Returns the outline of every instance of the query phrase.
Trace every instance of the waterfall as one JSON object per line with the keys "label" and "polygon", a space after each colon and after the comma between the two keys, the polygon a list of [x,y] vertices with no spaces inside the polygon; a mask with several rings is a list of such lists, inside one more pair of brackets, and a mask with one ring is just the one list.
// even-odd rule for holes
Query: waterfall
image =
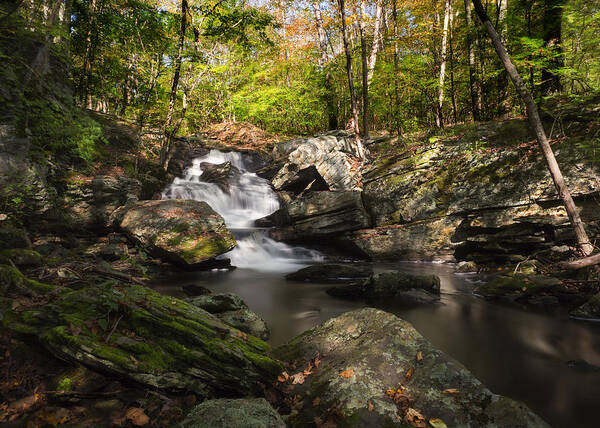
{"label": "waterfall", "polygon": [[[232,251],[220,257],[229,258],[234,266],[262,271],[276,271],[287,272],[299,269],[304,264],[323,260],[323,256],[316,251],[300,247],[294,247],[271,239],[266,235],[267,229],[254,227],[254,220],[267,216],[280,208],[279,199],[268,181],[249,171],[249,164],[242,153],[234,152],[223,152],[212,149],[207,155],[194,159],[192,166],[185,171],[183,178],[175,178],[174,182],[163,192],[162,199],[187,199],[205,201],[224,218],[226,224],[236,238],[238,244]],[[203,171],[200,164],[207,163],[218,165],[228,161],[240,172],[230,178],[228,192],[223,190],[218,184],[200,181]]]}

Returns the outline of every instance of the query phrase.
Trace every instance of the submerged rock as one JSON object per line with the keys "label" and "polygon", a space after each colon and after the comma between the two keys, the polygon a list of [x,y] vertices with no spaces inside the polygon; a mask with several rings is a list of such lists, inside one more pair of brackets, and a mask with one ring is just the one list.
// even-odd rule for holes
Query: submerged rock
{"label": "submerged rock", "polygon": [[368,279],[372,273],[372,268],[369,266],[357,266],[349,264],[316,264],[318,265],[309,266],[301,269],[296,272],[286,275],[286,279],[291,280],[309,282],[332,283],[340,283],[353,282]]}
{"label": "submerged rock", "polygon": [[[304,333],[273,351],[274,356],[290,363],[298,362],[300,370],[319,356],[319,365],[298,384],[294,385],[293,393],[304,399],[303,405],[286,420],[289,427],[310,426],[316,420],[346,427],[423,426],[434,418],[439,418],[449,427],[471,427],[486,428],[507,427],[518,428],[549,427],[546,423],[523,404],[492,393],[461,364],[433,347],[407,322],[391,314],[371,308],[366,308],[341,315]],[[419,420],[417,414],[423,417],[421,425],[410,425],[408,419]]]}
{"label": "submerged rock", "polygon": [[438,277],[434,275],[420,276],[412,275],[399,271],[394,271],[390,270],[372,276],[361,284],[353,284],[346,286],[334,287],[327,290],[327,293],[333,296],[351,299],[359,299],[374,303],[395,304],[410,304],[433,303],[439,301],[440,287],[440,281]]}
{"label": "submerged rock", "polygon": [[127,236],[151,254],[182,265],[193,265],[205,262],[233,249],[236,244],[234,237],[226,227],[223,218],[204,202],[189,200],[156,200],[138,202],[130,206],[125,212],[121,221],[120,226]]}
{"label": "submerged rock", "polygon": [[[10,280],[9,286],[1,288],[2,296],[12,298],[0,300],[3,327],[17,334],[36,340],[56,357],[74,363],[80,363],[100,372],[118,376],[150,387],[168,390],[193,392],[203,397],[228,396],[242,396],[250,394],[258,383],[269,384],[281,370],[280,364],[266,355],[270,347],[260,339],[241,333],[200,308],[178,299],[162,295],[148,288],[133,284],[104,283],[77,290],[58,288],[28,280],[15,269],[0,265],[0,283],[5,284],[4,276]],[[25,295],[43,296],[46,303],[42,305],[24,303],[16,306],[11,304],[14,298]]]}
{"label": "submerged rock", "polygon": [[577,308],[570,312],[570,316],[577,318],[593,320],[600,320],[600,293],[596,294],[585,303],[581,306]]}
{"label": "submerged rock", "polygon": [[197,428],[201,427],[220,428],[285,428],[286,426],[281,417],[271,406],[265,399],[261,398],[255,399],[226,399],[208,400],[194,407],[182,422],[176,428]]}
{"label": "submerged rock", "polygon": [[232,293],[220,293],[218,294],[206,294],[186,299],[187,302],[211,313],[218,313],[228,311],[234,311],[242,309],[247,309],[246,303],[238,296]]}

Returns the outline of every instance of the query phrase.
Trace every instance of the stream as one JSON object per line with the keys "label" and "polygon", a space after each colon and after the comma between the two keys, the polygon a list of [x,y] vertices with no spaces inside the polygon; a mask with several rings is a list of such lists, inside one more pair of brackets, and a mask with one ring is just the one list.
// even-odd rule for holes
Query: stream
{"label": "stream", "polygon": [[[492,391],[524,402],[554,427],[598,427],[597,409],[600,402],[600,372],[568,367],[567,360],[583,360],[600,367],[600,325],[570,320],[566,312],[551,314],[488,302],[473,295],[473,288],[481,278],[475,275],[456,274],[453,265],[433,263],[376,263],[373,270],[400,269],[413,274],[435,274],[441,278],[441,302],[435,305],[412,307],[382,307],[408,321],[436,347],[458,360]],[[240,153],[224,153],[213,150],[206,156],[196,159],[183,178],[177,179],[165,191],[162,197],[204,200],[222,215],[238,241],[238,246],[226,255],[238,269],[231,271],[188,272],[172,276],[154,285],[157,290],[178,297],[185,297],[181,287],[191,283],[205,286],[216,293],[229,292],[237,294],[266,321],[271,331],[270,343],[274,346],[284,343],[303,331],[345,312],[367,306],[363,303],[333,298],[324,292],[331,284],[314,284],[286,281],[284,275],[309,264],[325,261],[325,256],[316,251],[275,242],[266,236],[266,230],[252,227],[254,220],[265,216],[278,209],[279,203],[268,182],[252,173]],[[214,184],[199,182],[202,162],[218,163],[231,162],[241,173],[232,183],[228,194]]]}

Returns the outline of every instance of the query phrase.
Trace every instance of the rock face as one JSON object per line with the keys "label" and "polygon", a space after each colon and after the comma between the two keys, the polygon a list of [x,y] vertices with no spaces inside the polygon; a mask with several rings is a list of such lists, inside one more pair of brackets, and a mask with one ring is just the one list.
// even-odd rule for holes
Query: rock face
{"label": "rock face", "polygon": [[270,333],[265,321],[255,313],[249,310],[245,302],[237,295],[230,293],[225,293],[221,294],[206,294],[185,299],[191,304],[207,311],[213,314],[227,324],[244,332],[260,338],[263,340],[268,340]]}
{"label": "rock face", "polygon": [[130,284],[88,286],[80,290],[62,289],[28,280],[13,268],[0,264],[0,278],[9,285],[0,289],[2,297],[11,298],[27,295],[41,297],[47,295],[43,305],[25,304],[13,309],[10,299],[1,299],[0,304],[3,314],[2,325],[14,333],[35,339],[56,357],[75,363],[79,363],[101,372],[116,375],[147,386],[168,390],[193,392],[203,397],[228,396],[242,396],[250,394],[258,381],[268,385],[281,370],[280,365],[266,355],[269,348],[263,341],[232,328],[207,312],[184,301],[162,295],[146,287]]}
{"label": "rock face", "polygon": [[362,281],[370,277],[373,269],[369,266],[356,266],[348,264],[318,264],[304,268],[296,272],[286,275],[286,279],[296,281],[326,283],[342,283]]}
{"label": "rock face", "polygon": [[287,212],[292,226],[281,230],[283,234],[287,239],[301,239],[338,234],[345,232],[369,227],[370,219],[363,206],[360,192],[338,192],[321,191],[317,192],[310,192],[303,196],[292,201],[287,204]]}
{"label": "rock face", "polygon": [[200,180],[205,182],[217,184],[224,192],[229,193],[229,185],[231,177],[240,172],[229,162],[225,162],[220,164],[214,164],[207,162],[201,162],[200,166],[203,172],[200,177]]}
{"label": "rock face", "polygon": [[409,304],[432,303],[439,301],[440,289],[440,279],[434,275],[420,276],[408,274],[400,271],[390,270],[372,276],[367,280],[362,283],[328,289],[327,293],[336,297],[365,300],[369,302],[382,304]]}
{"label": "rock face", "polygon": [[64,209],[71,221],[80,226],[101,229],[111,227],[111,215],[119,208],[127,204],[138,201],[142,190],[142,184],[137,180],[121,176],[117,177],[107,176],[98,176],[91,179],[81,180],[73,180],[68,183],[64,198]]}
{"label": "rock face", "polygon": [[581,306],[572,311],[571,311],[570,315],[576,318],[586,319],[593,320],[600,320],[600,292],[599,294],[594,295],[591,299]]}
{"label": "rock face", "polygon": [[176,428],[197,428],[201,427],[222,428],[285,428],[286,426],[281,417],[264,398],[257,399],[228,399],[208,400],[194,407],[182,422]]}
{"label": "rock face", "polygon": [[320,365],[300,384],[294,385],[293,393],[305,399],[302,407],[286,420],[289,427],[308,427],[317,420],[348,427],[410,426],[408,420],[418,421],[417,413],[423,417],[421,424],[412,426],[425,426],[428,420],[433,427],[437,417],[449,427],[514,427],[548,427],[548,425],[523,404],[492,393],[461,364],[433,347],[408,323],[393,315],[374,309],[367,308],[344,314],[304,333],[285,345],[273,350],[276,357],[289,362],[297,361],[302,368],[319,355]]}
{"label": "rock face", "polygon": [[218,214],[205,202],[188,200],[158,200],[156,201],[143,201],[133,204],[125,211],[120,226],[127,236],[147,251],[157,256],[182,265],[194,265],[204,262],[233,249],[236,243],[233,236],[226,227],[222,217]]}
{"label": "rock face", "polygon": [[[492,261],[520,261],[537,252],[574,242],[567,215],[560,202],[542,156],[536,147],[521,144],[529,140],[526,121],[512,120],[489,124],[481,124],[457,140],[431,142],[415,151],[383,156],[363,173],[364,192],[363,196],[364,204],[377,228],[372,231],[361,231],[345,235],[342,241],[346,244],[353,242],[357,251],[376,259],[397,257],[422,258],[452,258],[486,263]],[[597,235],[599,231],[600,210],[594,198],[600,188],[600,170],[597,165],[589,162],[571,141],[554,145],[558,161],[590,234]],[[478,144],[483,145],[490,150],[477,150]]]}
{"label": "rock face", "polygon": [[361,186],[360,172],[357,164],[351,154],[352,147],[348,134],[342,132],[335,135],[322,135],[306,139],[300,139],[276,145],[273,153],[275,158],[285,158],[285,163],[271,180],[276,190],[289,190],[299,193],[312,183],[316,183],[318,187],[313,190],[325,190],[338,191],[359,190]]}

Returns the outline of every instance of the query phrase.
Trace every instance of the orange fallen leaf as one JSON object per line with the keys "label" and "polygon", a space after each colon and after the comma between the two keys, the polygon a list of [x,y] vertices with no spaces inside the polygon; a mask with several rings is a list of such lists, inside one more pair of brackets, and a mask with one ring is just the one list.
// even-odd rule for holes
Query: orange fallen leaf
{"label": "orange fallen leaf", "polygon": [[150,420],[149,417],[145,414],[143,409],[134,407],[130,407],[127,411],[125,415],[126,419],[130,421],[133,425],[138,426],[143,426],[149,423]]}
{"label": "orange fallen leaf", "polygon": [[371,401],[369,399],[368,404],[368,410],[369,412],[373,412],[374,408],[374,407]]}
{"label": "orange fallen leaf", "polygon": [[292,384],[303,384],[305,380],[305,376],[300,372],[297,373],[289,377],[292,381]]}
{"label": "orange fallen leaf", "polygon": [[423,356],[421,351],[419,351],[416,356],[416,358],[417,362],[421,362],[423,360]]}
{"label": "orange fallen leaf", "polygon": [[406,380],[410,380],[412,377],[414,373],[414,369],[415,368],[411,367],[406,371],[405,376]]}
{"label": "orange fallen leaf", "polygon": [[413,408],[408,408],[405,414],[404,419],[410,426],[417,428],[425,428],[426,424],[425,417],[417,410]]}
{"label": "orange fallen leaf", "polygon": [[311,362],[309,362],[307,369],[304,370],[303,373],[306,376],[313,374],[313,366]]}
{"label": "orange fallen leaf", "polygon": [[317,355],[314,359],[314,367],[317,368],[318,368],[321,362],[321,358],[320,360],[319,355],[318,353]]}
{"label": "orange fallen leaf", "polygon": [[138,362],[135,357],[132,356],[134,355],[129,355],[129,357],[133,364],[137,366],[138,364]]}
{"label": "orange fallen leaf", "polygon": [[458,389],[454,388],[449,388],[444,390],[443,389],[443,394],[454,395],[456,395],[460,393],[460,391]]}
{"label": "orange fallen leaf", "polygon": [[281,375],[279,375],[277,379],[278,379],[279,382],[286,382],[289,378],[289,376],[285,370]]}
{"label": "orange fallen leaf", "polygon": [[345,378],[349,378],[353,376],[354,376],[354,371],[353,369],[349,369],[340,373],[339,376]]}
{"label": "orange fallen leaf", "polygon": [[317,397],[313,400],[312,405],[315,407],[319,405],[320,403],[320,399],[321,401],[320,397]]}

